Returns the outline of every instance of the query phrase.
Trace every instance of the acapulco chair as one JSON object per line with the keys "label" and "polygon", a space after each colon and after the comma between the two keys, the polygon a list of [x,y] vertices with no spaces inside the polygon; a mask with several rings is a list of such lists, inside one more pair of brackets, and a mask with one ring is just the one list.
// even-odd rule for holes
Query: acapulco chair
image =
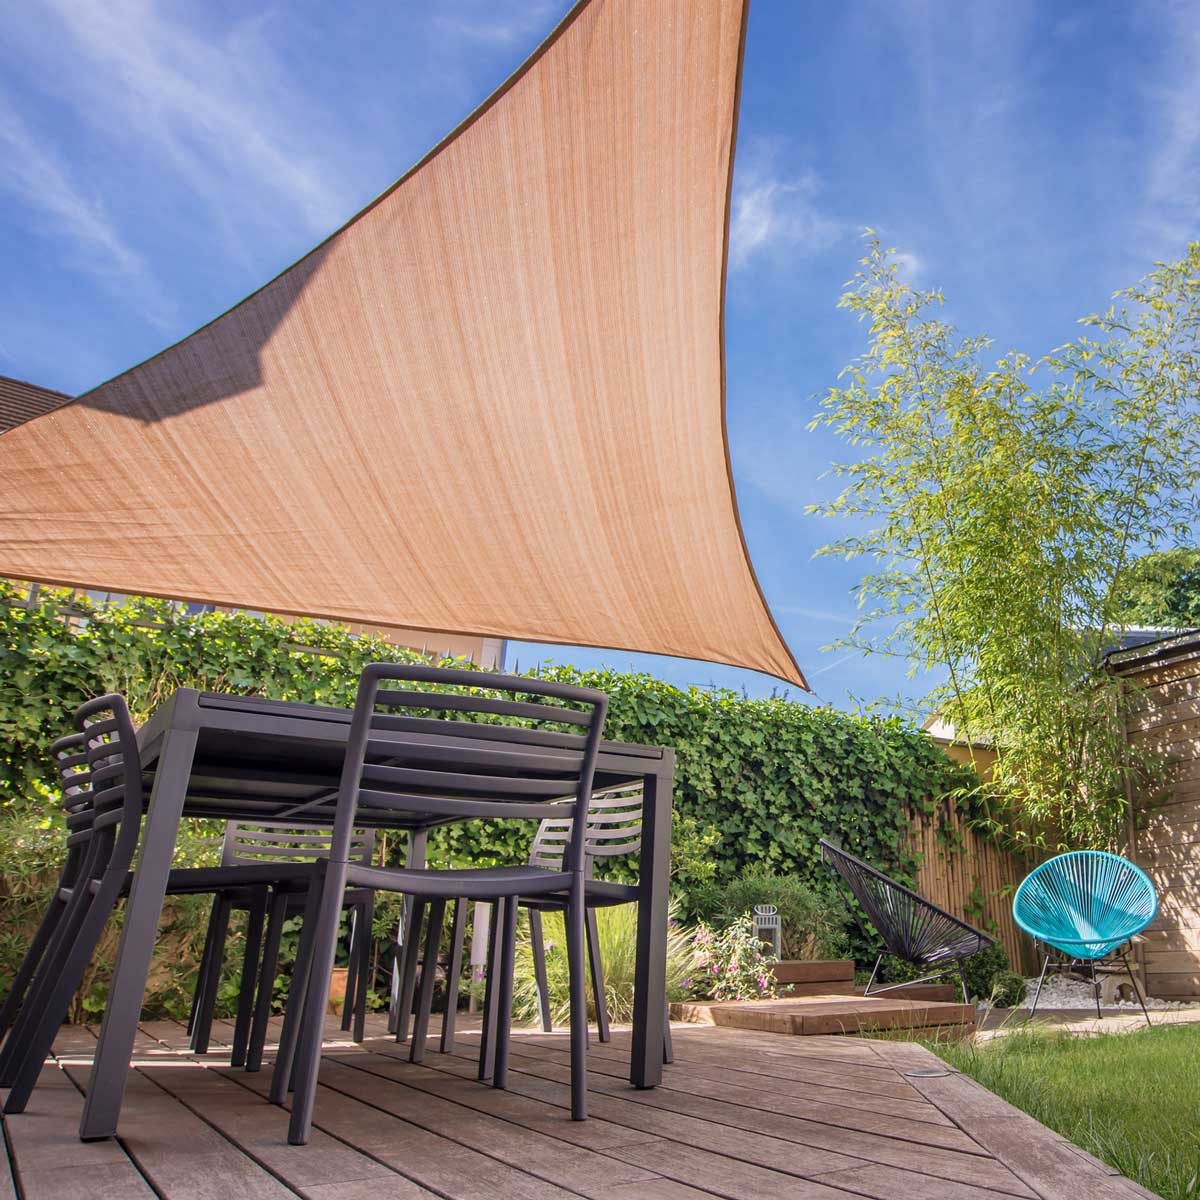
{"label": "acapulco chair", "polygon": [[1090,967],[1098,1017],[1102,1017],[1096,962],[1115,953],[1125,967],[1148,1024],[1150,1020],[1142,990],[1128,962],[1126,944],[1149,925],[1157,915],[1158,901],[1155,886],[1143,870],[1122,857],[1103,851],[1073,851],[1048,860],[1027,876],[1014,895],[1013,913],[1016,923],[1046,950],[1030,1017],[1035,1014],[1048,968],[1068,970],[1077,965]]}
{"label": "acapulco chair", "polygon": [[[957,971],[966,1004],[971,1002],[963,966],[963,961],[996,944],[995,939],[939,908],[913,891],[899,884],[861,860],[822,838],[820,843],[823,863],[838,874],[859,902],[885,946],[878,956],[864,995],[877,994],[933,980]],[[919,979],[880,987],[874,985],[882,960],[888,954],[919,967],[935,968]]]}

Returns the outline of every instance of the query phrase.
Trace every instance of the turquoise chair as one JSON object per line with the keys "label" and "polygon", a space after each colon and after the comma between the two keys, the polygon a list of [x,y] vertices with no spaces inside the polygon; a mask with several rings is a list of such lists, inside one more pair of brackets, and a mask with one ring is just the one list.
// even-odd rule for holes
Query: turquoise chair
{"label": "turquoise chair", "polygon": [[1098,1016],[1102,1016],[1095,963],[1117,950],[1150,1024],[1141,989],[1130,970],[1125,945],[1153,921],[1158,909],[1157,893],[1150,878],[1134,864],[1114,854],[1098,851],[1075,851],[1058,856],[1038,866],[1021,884],[1013,900],[1013,916],[1019,926],[1047,950],[1030,1016],[1035,1014],[1046,973],[1056,951],[1063,959],[1053,964],[1056,969],[1067,969],[1077,964],[1090,966]]}

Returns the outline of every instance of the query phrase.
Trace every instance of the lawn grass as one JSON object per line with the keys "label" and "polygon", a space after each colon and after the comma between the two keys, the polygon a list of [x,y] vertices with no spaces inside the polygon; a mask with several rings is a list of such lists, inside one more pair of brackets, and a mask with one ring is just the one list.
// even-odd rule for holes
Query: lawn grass
{"label": "lawn grass", "polygon": [[1150,1028],[1133,1033],[1078,1037],[1051,1031],[1015,1032],[980,1045],[944,1043],[929,1047],[949,1064],[1166,1200],[1200,1200],[1200,1025]]}

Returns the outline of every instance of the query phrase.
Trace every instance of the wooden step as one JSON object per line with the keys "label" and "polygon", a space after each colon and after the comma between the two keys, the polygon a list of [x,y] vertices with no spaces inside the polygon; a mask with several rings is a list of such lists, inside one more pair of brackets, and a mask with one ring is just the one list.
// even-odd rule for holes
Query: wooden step
{"label": "wooden step", "polygon": [[976,1015],[974,1005],[898,998],[893,995],[867,997],[826,994],[791,997],[769,1001],[733,1001],[672,1005],[672,1015],[675,1019],[724,1027],[797,1036],[852,1034],[883,1031],[944,1029],[948,1027],[973,1027]]}

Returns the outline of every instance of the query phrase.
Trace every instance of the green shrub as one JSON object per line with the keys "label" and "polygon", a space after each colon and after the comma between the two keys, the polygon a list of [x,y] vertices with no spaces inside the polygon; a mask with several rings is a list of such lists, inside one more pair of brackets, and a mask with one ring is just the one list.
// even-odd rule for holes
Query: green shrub
{"label": "green shrub", "polygon": [[[1000,975],[1012,974],[1007,953],[1002,944],[998,943],[962,961],[963,971],[972,1000],[977,1002],[991,996],[994,980]],[[898,983],[917,979],[932,972],[932,967],[915,965],[887,955],[880,967],[879,980],[888,983]],[[957,973],[952,970],[943,980],[933,981],[954,984],[958,982]],[[857,982],[865,982],[869,974],[867,970],[856,975]]]}
{"label": "green shrub", "polygon": [[772,904],[778,908],[781,921],[782,958],[787,959],[819,959],[841,957],[848,947],[847,928],[850,918],[848,909],[841,898],[813,888],[794,876],[778,874],[762,864],[754,864],[731,881],[710,884],[697,890],[693,904],[703,919],[721,926],[727,926],[743,914],[752,913],[755,905]]}
{"label": "green shrub", "polygon": [[993,1006],[1003,1008],[1016,1008],[1025,1000],[1027,985],[1025,978],[1016,972],[1009,970],[1000,970],[992,977],[990,1000]]}

